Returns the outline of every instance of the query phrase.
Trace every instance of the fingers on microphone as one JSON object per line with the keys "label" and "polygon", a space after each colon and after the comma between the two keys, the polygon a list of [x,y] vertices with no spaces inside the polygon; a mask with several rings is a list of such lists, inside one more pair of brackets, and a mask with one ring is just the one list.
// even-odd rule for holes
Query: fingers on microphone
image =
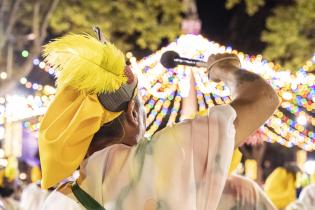
{"label": "fingers on microphone", "polygon": [[238,59],[238,56],[236,54],[230,53],[219,53],[217,54],[213,54],[208,57],[208,64],[210,64],[216,61],[216,60],[228,57],[234,57]]}

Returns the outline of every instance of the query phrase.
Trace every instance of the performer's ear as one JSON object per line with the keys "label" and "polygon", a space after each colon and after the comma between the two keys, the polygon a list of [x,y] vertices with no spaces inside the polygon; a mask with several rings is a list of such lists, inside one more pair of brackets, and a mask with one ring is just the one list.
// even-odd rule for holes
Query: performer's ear
{"label": "performer's ear", "polygon": [[134,126],[139,126],[139,119],[138,115],[139,115],[137,108],[135,105],[135,101],[133,100],[131,100],[128,104],[127,113],[126,118],[127,116],[127,121],[133,125]]}

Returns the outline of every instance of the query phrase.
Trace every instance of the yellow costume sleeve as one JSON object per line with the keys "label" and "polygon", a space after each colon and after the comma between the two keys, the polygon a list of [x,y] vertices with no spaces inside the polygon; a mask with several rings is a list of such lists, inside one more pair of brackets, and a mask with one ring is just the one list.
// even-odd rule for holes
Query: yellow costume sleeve
{"label": "yellow costume sleeve", "polygon": [[34,166],[31,170],[31,180],[33,183],[38,181],[41,180],[41,171],[39,167],[38,166]]}
{"label": "yellow costume sleeve", "polygon": [[284,168],[280,167],[279,167],[272,172],[267,179],[265,185],[265,190],[267,194],[274,204],[280,209],[284,208],[296,199],[296,195],[295,180],[294,176],[292,173],[288,173]]}
{"label": "yellow costume sleeve", "polygon": [[242,153],[240,152],[238,148],[236,149],[235,149],[233,154],[232,159],[229,170],[229,175],[235,170],[236,170],[237,167],[241,161],[242,157]]}

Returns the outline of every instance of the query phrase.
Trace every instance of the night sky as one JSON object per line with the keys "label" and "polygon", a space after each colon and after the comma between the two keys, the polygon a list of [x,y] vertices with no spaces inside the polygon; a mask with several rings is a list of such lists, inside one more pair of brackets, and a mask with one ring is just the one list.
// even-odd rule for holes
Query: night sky
{"label": "night sky", "polygon": [[223,45],[229,46],[249,54],[260,54],[265,46],[260,40],[260,35],[264,28],[266,19],[271,13],[272,9],[276,4],[276,0],[271,0],[267,1],[266,5],[259,10],[255,15],[251,16],[247,15],[245,11],[245,5],[241,4],[230,10],[225,9],[225,0],[197,0],[197,4],[199,16],[202,22],[202,35],[206,36],[209,39],[217,42]]}

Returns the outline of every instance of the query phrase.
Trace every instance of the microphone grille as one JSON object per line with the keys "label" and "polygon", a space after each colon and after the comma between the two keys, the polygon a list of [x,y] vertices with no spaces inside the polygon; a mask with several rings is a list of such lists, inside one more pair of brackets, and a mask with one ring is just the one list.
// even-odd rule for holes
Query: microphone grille
{"label": "microphone grille", "polygon": [[173,68],[177,66],[177,63],[175,63],[174,59],[180,57],[178,53],[174,51],[167,51],[163,53],[160,60],[161,64],[166,68]]}

